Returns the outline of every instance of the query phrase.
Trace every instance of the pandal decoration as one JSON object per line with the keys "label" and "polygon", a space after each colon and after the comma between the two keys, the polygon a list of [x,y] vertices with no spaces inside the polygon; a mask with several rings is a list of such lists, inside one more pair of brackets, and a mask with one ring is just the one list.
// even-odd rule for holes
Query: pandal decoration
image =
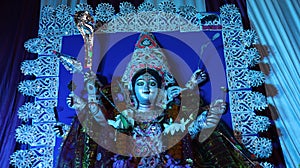
{"label": "pandal decoration", "polygon": [[[254,135],[259,132],[267,130],[271,120],[263,116],[256,116],[255,110],[262,110],[267,107],[267,102],[265,97],[260,93],[247,90],[251,87],[261,85],[264,80],[264,76],[262,72],[250,70],[247,68],[260,62],[258,52],[255,48],[251,48],[251,44],[255,43],[256,35],[253,30],[243,30],[241,18],[237,8],[233,5],[224,5],[221,9],[221,15],[206,13],[200,13],[190,6],[186,6],[176,9],[174,3],[165,1],[159,4],[157,9],[150,3],[143,3],[136,9],[129,2],[124,2],[120,4],[120,13],[115,15],[115,10],[110,4],[104,3],[99,4],[95,11],[95,18],[94,22],[108,22],[97,31],[104,32],[141,32],[147,29],[149,32],[170,31],[200,31],[213,29],[222,30],[228,87],[230,102],[229,102],[234,132],[239,134],[244,145],[259,158],[267,158],[271,156],[272,152],[272,143],[270,139]],[[31,120],[30,125],[21,125],[16,131],[16,138],[17,142],[30,145],[29,149],[18,150],[11,155],[11,165],[22,168],[27,167],[39,167],[52,168],[54,164],[53,156],[55,143],[55,133],[54,126],[65,124],[56,122],[55,115],[55,109],[58,99],[59,67],[59,61],[64,62],[70,61],[69,57],[58,57],[52,51],[61,52],[63,36],[69,36],[81,34],[88,45],[86,47],[85,67],[90,69],[91,65],[92,55],[89,54],[93,46],[93,34],[94,30],[93,21],[90,16],[93,12],[92,8],[86,4],[78,4],[74,12],[84,11],[79,15],[76,23],[71,19],[74,15],[71,9],[65,5],[61,5],[54,9],[50,6],[44,6],[41,12],[39,34],[39,38],[29,39],[24,45],[29,52],[40,54],[36,60],[25,60],[22,64],[21,69],[24,75],[33,75],[38,78],[34,80],[26,80],[19,83],[19,91],[26,96],[33,96],[36,98],[34,102],[29,102],[20,107],[18,111],[18,115],[20,119],[26,121]],[[260,166],[267,167],[272,167],[272,164],[263,161]],[[64,136],[67,132],[68,128],[66,124]],[[73,67],[74,72],[81,70]]]}

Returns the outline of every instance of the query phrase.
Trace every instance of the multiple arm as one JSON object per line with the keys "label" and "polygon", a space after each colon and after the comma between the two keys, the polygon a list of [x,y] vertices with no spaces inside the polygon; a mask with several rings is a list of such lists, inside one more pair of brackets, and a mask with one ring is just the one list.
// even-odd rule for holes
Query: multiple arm
{"label": "multiple arm", "polygon": [[[88,94],[88,99],[86,100],[82,98],[71,92],[67,99],[67,103],[69,107],[74,109],[79,112],[83,111],[86,107],[100,125],[106,122],[105,116],[104,116],[101,108],[102,104],[100,98],[100,88],[102,85],[97,78],[95,74],[91,71],[84,73],[85,88]],[[222,100],[217,100],[211,104],[209,110],[204,112],[200,115],[189,125],[188,130],[191,136],[194,137],[202,130],[216,127],[223,113],[225,112],[226,106],[225,102]],[[196,70],[191,77],[191,79],[185,84],[186,88],[182,88],[174,86],[167,90],[168,95],[168,99],[170,100],[179,95],[183,90],[196,88],[202,82],[206,81],[207,77],[206,73],[201,70]],[[130,116],[130,110],[126,110],[116,116],[115,120],[108,120],[108,124],[113,126],[114,128],[122,130],[123,129],[128,129],[134,126],[134,120]],[[188,124],[189,124],[193,117],[191,115],[187,120],[181,119],[180,123],[176,123],[164,124],[165,127],[164,134],[168,134],[169,133],[173,134],[179,130],[183,132]]]}
{"label": "multiple arm", "polygon": [[[207,111],[205,111],[198,116],[197,117],[188,127],[188,131],[192,138],[195,138],[198,134],[202,130],[215,128],[218,124],[223,113],[225,112],[226,108],[226,104],[222,99],[218,99],[212,103]],[[207,77],[206,73],[202,70],[196,70],[191,77],[191,79],[185,84],[186,88],[180,88],[179,92],[183,91],[184,90],[189,89],[191,90],[197,87],[201,83],[205,81],[206,81]],[[192,120],[192,116],[190,116],[185,122],[183,118],[180,123],[175,123],[165,124],[164,123],[165,127],[164,133],[166,134],[171,133],[172,135],[177,131],[182,131],[182,133],[185,129],[187,124]]]}
{"label": "multiple arm", "polygon": [[86,100],[78,96],[72,92],[70,94],[67,99],[67,103],[69,107],[74,109],[78,112],[82,112],[87,106],[88,112],[89,112],[93,115],[94,119],[101,125],[105,123],[106,121],[105,116],[104,116],[101,108],[102,104],[101,99],[100,101],[101,96],[100,92],[100,88],[102,85],[97,78],[95,74],[91,71],[84,73],[85,88],[87,92],[88,96],[88,99]]}

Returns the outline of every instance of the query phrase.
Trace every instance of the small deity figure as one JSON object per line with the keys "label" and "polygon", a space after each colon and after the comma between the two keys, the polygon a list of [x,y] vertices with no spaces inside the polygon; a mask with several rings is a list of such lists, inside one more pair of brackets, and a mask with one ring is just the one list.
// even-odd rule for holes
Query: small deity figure
{"label": "small deity figure", "polygon": [[[121,79],[123,92],[126,104],[126,109],[120,110],[113,102],[111,97],[104,93],[104,88],[93,72],[86,72],[84,77],[88,98],[86,99],[79,97],[72,92],[69,96],[67,102],[70,107],[77,110],[79,116],[84,116],[86,113],[90,113],[94,121],[101,126],[108,128],[107,124],[115,130],[116,134],[112,135],[114,143],[120,147],[120,153],[109,151],[94,141],[87,133],[84,126],[86,122],[79,122],[79,117],[75,118],[70,130],[62,146],[61,153],[58,162],[58,167],[164,167],[250,167],[245,160],[245,154],[241,155],[242,150],[237,151],[232,144],[237,144],[229,130],[220,120],[220,119],[226,108],[226,103],[222,100],[216,100],[208,106],[195,106],[199,109],[193,109],[196,113],[188,112],[187,115],[179,116],[179,111],[181,104],[180,99],[182,92],[193,92],[198,89],[198,85],[206,81],[206,75],[204,71],[198,70],[194,73],[184,87],[179,87],[170,70],[165,56],[151,33],[146,32],[141,34],[135,46],[135,50],[129,63]],[[203,142],[199,142],[198,138],[200,133],[206,130],[211,130],[209,134],[205,136]],[[124,134],[133,140],[127,143],[120,139],[118,134]],[[127,157],[123,154],[126,149]],[[227,142],[226,139],[231,139],[231,142]],[[169,147],[168,144],[170,143],[175,143]],[[195,100],[191,97],[191,102]],[[175,120],[178,116],[180,120]]]}

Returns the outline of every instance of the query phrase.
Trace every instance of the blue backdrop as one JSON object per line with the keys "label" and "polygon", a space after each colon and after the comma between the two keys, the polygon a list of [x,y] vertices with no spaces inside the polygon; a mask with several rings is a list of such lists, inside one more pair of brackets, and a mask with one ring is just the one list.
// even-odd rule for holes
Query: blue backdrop
{"label": "blue backdrop", "polygon": [[[178,82],[184,84],[190,77],[192,73],[199,68],[203,69],[207,72],[209,79],[205,84],[201,85],[200,94],[208,104],[209,103],[216,98],[228,98],[221,90],[212,95],[212,86],[211,81],[212,77],[216,81],[220,79],[225,79],[225,73],[223,49],[223,41],[219,31],[206,31],[204,32],[181,33],[179,32],[153,33],[167,58],[172,72]],[[93,70],[101,77],[101,81],[106,84],[109,84],[113,78],[117,78],[121,76],[124,71],[134,49],[134,46],[138,39],[139,35],[138,33],[115,33],[107,35],[96,34],[95,37],[94,47]],[[70,92],[67,87],[73,76],[61,65],[60,70],[59,95],[58,106],[58,116],[60,121],[65,123],[70,124],[75,113],[75,111],[67,107],[66,100],[67,97]],[[63,38],[62,53],[75,57],[83,62],[84,53],[83,38],[79,35],[74,36],[67,36]],[[231,127],[231,118],[228,111],[223,117],[227,124]],[[208,43],[208,45],[202,52],[200,47]],[[226,87],[224,85],[226,81],[219,81],[220,85]],[[217,32],[219,36],[216,37]]]}

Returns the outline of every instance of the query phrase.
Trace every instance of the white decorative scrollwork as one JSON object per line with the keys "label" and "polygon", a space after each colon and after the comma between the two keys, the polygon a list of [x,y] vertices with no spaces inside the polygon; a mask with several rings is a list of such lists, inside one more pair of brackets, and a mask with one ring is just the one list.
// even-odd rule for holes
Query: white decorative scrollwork
{"label": "white decorative scrollwork", "polygon": [[244,50],[245,59],[246,63],[249,67],[251,67],[259,63],[260,59],[260,56],[256,48],[252,48]]}
{"label": "white decorative scrollwork", "polygon": [[54,36],[57,37],[67,35],[72,35],[78,32],[74,23],[72,15],[71,10],[70,8],[64,5],[60,5],[55,9],[54,9],[50,6],[43,6],[41,13],[39,28],[39,36],[43,38],[49,38]]}
{"label": "white decorative scrollwork", "polygon": [[140,5],[139,6],[137,11],[140,13],[140,12],[144,12],[155,11],[155,8],[153,4],[148,2],[144,2]]}
{"label": "white decorative scrollwork", "polygon": [[[222,21],[222,29],[225,30],[242,30],[243,28],[241,16],[237,8],[232,4],[227,4],[223,6],[220,9]],[[225,33],[223,34],[227,34],[229,33]]]}
{"label": "white decorative scrollwork", "polygon": [[30,39],[24,43],[24,46],[26,50],[32,53],[42,54],[49,55],[53,55],[53,51],[60,51],[61,49],[61,45],[62,37],[54,37],[56,36],[51,37],[47,36],[48,37]]}
{"label": "white decorative scrollwork", "polygon": [[[31,118],[33,123],[48,122],[56,122],[54,111],[54,106],[52,107],[44,107],[40,105],[37,103],[26,103],[18,109],[18,116],[21,120],[26,121],[27,121]],[[47,101],[49,101],[48,99]]]}
{"label": "white decorative scrollwork", "polygon": [[179,14],[185,18],[189,20],[190,19],[196,16],[197,12],[196,8],[193,6],[186,6],[188,5],[179,7]]}
{"label": "white decorative scrollwork", "polygon": [[257,42],[258,39],[255,31],[253,30],[247,30],[243,31],[241,35],[242,35],[242,41],[245,46],[249,47],[253,44]]}
{"label": "white decorative scrollwork", "polygon": [[227,69],[243,68],[247,68],[248,66],[245,59],[243,50],[239,49],[233,49],[229,50],[231,49],[226,50],[224,49],[225,54],[226,58],[226,65]]}
{"label": "white decorative scrollwork", "polygon": [[34,102],[36,103],[29,102],[21,106],[18,110],[18,116],[21,120],[26,121],[30,120],[31,118],[33,123],[46,122],[56,122],[54,110],[54,108],[57,104],[57,101],[55,100],[40,100],[38,101]]}
{"label": "white decorative scrollwork", "polygon": [[43,123],[45,124],[38,123],[40,124],[30,125],[23,125],[19,126],[16,130],[16,141],[17,141],[21,143],[28,144],[31,146],[55,146],[55,136],[53,128],[55,123]]}
{"label": "white decorative scrollwork", "polygon": [[261,85],[264,82],[265,76],[261,71],[248,70],[252,66],[260,62],[260,57],[256,49],[250,47],[255,43],[257,39],[256,33],[252,30],[243,30],[242,20],[238,9],[233,5],[224,5],[221,9],[221,18],[223,39],[225,60],[226,62],[226,71],[228,83],[230,105],[230,109],[232,120],[232,125],[234,130],[237,134],[242,136],[242,142],[250,152],[254,153],[258,158],[266,158],[270,156],[272,152],[272,144],[270,139],[255,136],[260,132],[266,131],[271,124],[269,118],[265,116],[258,116],[255,114],[255,110],[263,110],[268,106],[266,98],[263,94],[251,91],[251,88]]}
{"label": "white decorative scrollwork", "polygon": [[165,2],[161,2],[158,6],[158,11],[161,11],[165,13],[174,13],[176,12],[176,8],[174,3],[171,1],[163,1]]}
{"label": "white decorative scrollwork", "polygon": [[257,92],[250,92],[248,99],[250,100],[250,104],[249,104],[251,108],[254,112],[254,110],[259,110],[259,111],[263,110],[268,106],[266,97],[261,93]]}
{"label": "white decorative scrollwork", "polygon": [[[70,18],[70,13],[71,15],[72,11],[68,6],[64,5],[58,5],[60,6],[56,7],[55,11],[55,15],[56,15],[58,21],[64,21],[69,20],[67,19],[72,19],[74,18]],[[58,22],[60,23],[62,22]]]}
{"label": "white decorative scrollwork", "polygon": [[[159,14],[160,12],[153,10],[151,11],[145,12],[143,11],[139,12],[138,16],[137,14],[136,22],[135,22],[137,26],[136,29],[138,29],[142,30],[142,29],[151,31],[151,27],[152,28],[158,29],[160,25],[159,24],[159,19],[160,21]],[[177,26],[177,30],[179,27],[180,26]],[[163,15],[164,15],[164,13],[160,13]]]}
{"label": "white decorative scrollwork", "polygon": [[247,89],[251,87],[257,86],[261,85],[264,81],[265,78],[264,75],[261,71],[257,71],[245,69],[233,69],[231,70],[227,70],[228,85],[230,90],[234,90]]}
{"label": "white decorative scrollwork", "polygon": [[243,49],[240,47],[236,48],[225,49],[226,63],[227,69],[233,69],[244,68],[246,69],[255,65],[260,62],[260,57],[258,53],[257,49],[253,48],[247,49]]}
{"label": "white decorative scrollwork", "polygon": [[249,135],[258,134],[259,132],[266,131],[269,127],[271,123],[270,122],[268,117],[262,116],[257,116],[253,113],[242,113],[238,114],[232,114],[233,124],[234,122],[233,127],[234,131],[238,131],[239,132],[243,135]]}
{"label": "white decorative scrollwork", "polygon": [[32,164],[31,153],[27,150],[19,150],[15,152],[10,156],[10,163],[16,167],[21,168],[28,168],[32,167],[33,162]]}
{"label": "white decorative scrollwork", "polygon": [[262,94],[261,93],[244,90],[245,91],[231,91],[229,92],[230,102],[230,107],[231,113],[243,113],[245,112],[250,113],[255,111],[253,110],[262,110],[266,108],[267,106],[267,102],[266,97]]}
{"label": "white decorative scrollwork", "polygon": [[[115,15],[115,9],[109,3],[102,3],[98,5],[94,12],[89,4],[78,4],[73,12],[68,6],[61,5],[54,9],[49,6],[42,7],[39,35],[41,38],[37,41],[42,41],[53,36],[58,37],[69,35],[77,35],[79,32],[74,23],[73,18],[74,12],[81,11],[87,11],[91,14],[95,13],[95,20],[108,23],[101,26],[98,31],[103,32],[140,32],[145,30],[154,32],[161,31],[181,31],[185,32],[190,31],[200,31],[203,25],[203,29],[212,29],[211,25],[215,29],[221,29],[219,15],[207,13],[199,13],[193,6],[185,5],[187,6],[182,6],[177,9],[175,5],[172,1],[164,1],[159,3],[156,9],[152,3],[145,2],[139,5],[137,9],[129,2],[124,2],[120,3],[120,12]],[[26,48],[31,52],[42,54],[43,53],[49,53],[42,50],[42,48],[33,48],[34,46]],[[140,16],[143,12],[153,12],[151,15],[152,21],[148,23],[150,16],[146,17]],[[60,51],[59,49],[55,48],[56,51]],[[140,18],[146,19],[144,21]]]}
{"label": "white decorative scrollwork", "polygon": [[247,147],[247,149],[258,157],[261,158],[269,158],[272,153],[272,144],[271,140],[267,138],[263,138],[254,136],[243,136],[242,139],[243,144]]}
{"label": "white decorative scrollwork", "polygon": [[131,3],[127,2],[121,2],[119,6],[120,10],[120,13],[118,14],[123,15],[127,15],[133,13],[135,13],[135,8]]}
{"label": "white decorative scrollwork", "polygon": [[53,147],[45,147],[43,148],[36,148],[28,150],[19,150],[15,152],[11,155],[10,160],[11,165],[12,165],[18,168],[52,168],[53,166],[53,154],[54,150]]}
{"label": "white decorative scrollwork", "polygon": [[20,126],[16,129],[16,141],[21,143],[28,144],[33,144],[31,143],[35,141],[34,137],[35,138],[33,133],[35,128],[30,125],[22,125]]}
{"label": "white decorative scrollwork", "polygon": [[268,117],[264,116],[256,116],[255,118],[255,122],[253,122],[254,126],[253,124],[254,130],[258,130],[256,131],[259,132],[267,131],[271,123],[270,124],[270,119]]}
{"label": "white decorative scrollwork", "polygon": [[265,80],[265,74],[263,72],[259,71],[250,70],[248,74],[247,73],[248,77],[248,81],[250,84],[250,86],[255,87],[259,86],[263,84]]}
{"label": "white decorative scrollwork", "polygon": [[[191,20],[187,20],[186,18],[180,18],[180,31],[183,32],[187,32],[194,31],[196,32],[201,30],[201,28],[198,24],[197,26],[198,22],[197,20],[196,23],[196,24],[191,22]],[[195,18],[196,20],[198,19],[196,18]]]}
{"label": "white decorative scrollwork", "polygon": [[[45,36],[49,34],[54,35],[57,33],[51,32],[51,30],[54,31],[56,30],[55,21],[56,17],[55,14],[55,10],[50,6],[43,6],[40,13],[41,14],[40,18],[39,27],[39,35],[41,35]],[[36,53],[35,51],[34,53]]]}
{"label": "white decorative scrollwork", "polygon": [[57,57],[51,56],[41,56],[34,60],[26,60],[21,64],[21,68],[20,68],[23,74],[24,73],[26,75],[32,75],[40,77],[49,76],[58,76],[59,72],[59,59],[58,61]]}
{"label": "white decorative scrollwork", "polygon": [[35,112],[35,116],[32,121],[33,123],[48,122],[56,122],[55,114],[54,112],[54,108],[41,108],[36,114]]}
{"label": "white decorative scrollwork", "polygon": [[40,99],[53,98],[57,98],[58,94],[58,77],[53,77],[49,78],[41,78],[33,80],[27,80],[20,82],[19,86],[18,87],[19,91],[25,95],[30,96],[34,96]]}
{"label": "white decorative scrollwork", "polygon": [[[195,31],[199,31],[202,29],[201,24],[208,26],[211,25],[216,25],[220,27],[219,16],[214,14],[201,14],[192,7],[190,6],[183,6],[181,11],[176,9],[174,3],[170,1],[166,1],[160,3],[157,10],[151,3],[144,3],[139,6],[137,11],[131,7],[124,12],[120,13],[109,22],[98,29],[99,32],[132,32],[153,31],[179,31],[186,32]],[[190,8],[195,10],[189,10]]]}
{"label": "white decorative scrollwork", "polygon": [[[154,18],[158,19],[156,21],[157,30],[162,31],[166,31],[170,30],[173,31],[180,30],[181,22],[182,24],[181,18],[176,15],[172,14],[174,13],[163,12],[159,12],[157,13],[158,15]],[[167,20],[164,20],[165,19]]]}
{"label": "white decorative scrollwork", "polygon": [[100,3],[102,4],[98,4],[97,8],[96,6],[95,15],[95,20],[98,21],[106,22],[110,21],[113,17],[115,13],[115,10],[111,4],[105,3]]}
{"label": "white decorative scrollwork", "polygon": [[27,120],[28,122],[28,119],[32,118],[36,118],[36,114],[41,107],[38,105],[37,104],[28,102],[28,103],[25,104],[21,106],[18,110],[18,117],[22,120],[26,122]]}
{"label": "white decorative scrollwork", "polygon": [[136,29],[136,13],[133,12],[126,15],[120,15],[119,17],[115,17],[110,24],[107,25],[109,30],[109,31],[116,32],[134,32]]}
{"label": "white decorative scrollwork", "polygon": [[88,14],[89,12],[92,16],[94,14],[93,10],[91,6],[85,3],[79,3],[81,4],[77,4],[75,8],[75,13],[81,11],[88,11]]}
{"label": "white decorative scrollwork", "polygon": [[56,99],[52,99],[40,100],[36,100],[35,103],[36,103],[42,107],[45,108],[53,108],[57,106],[57,99],[55,98]]}
{"label": "white decorative scrollwork", "polygon": [[230,49],[230,48],[239,49],[244,49],[244,45],[242,41],[241,40],[241,36],[240,38],[242,31],[238,29],[225,29],[223,32],[223,39],[224,47]]}

